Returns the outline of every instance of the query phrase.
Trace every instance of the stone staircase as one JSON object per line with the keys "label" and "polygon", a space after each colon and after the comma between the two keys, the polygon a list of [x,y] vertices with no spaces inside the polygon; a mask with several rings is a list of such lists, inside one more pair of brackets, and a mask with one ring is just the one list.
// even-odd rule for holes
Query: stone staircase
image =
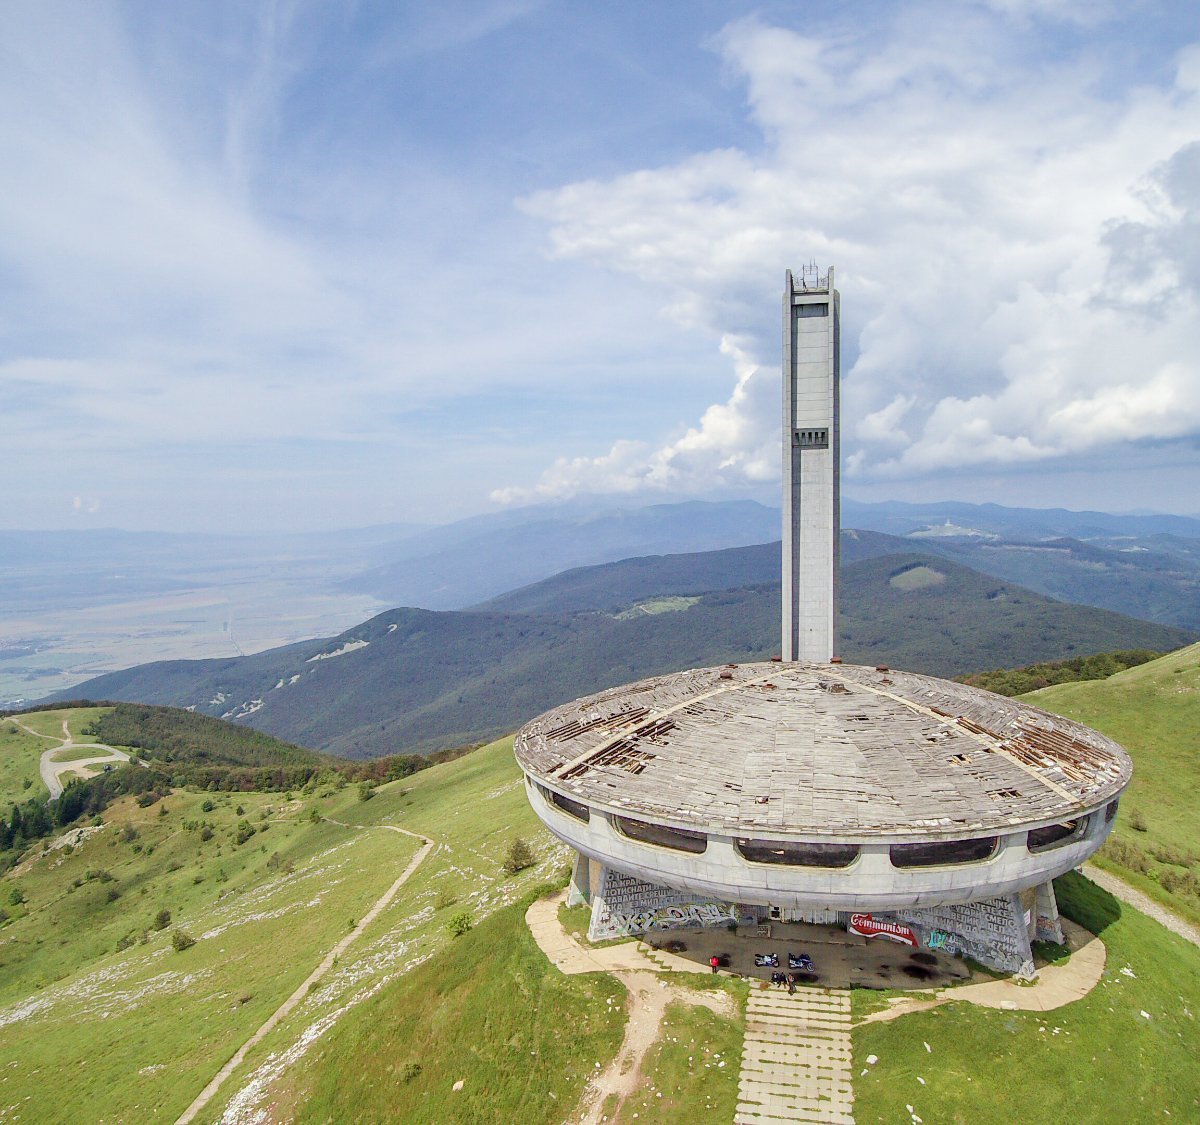
{"label": "stone staircase", "polygon": [[746,1024],[735,1125],[772,1125],[777,1122],[799,1122],[853,1125],[853,1093],[851,1080],[850,995],[846,990],[800,987],[793,996],[780,989],[752,989],[747,1005]]}
{"label": "stone staircase", "polygon": [[656,948],[643,941],[637,941],[636,946],[637,951],[647,958],[653,970],[664,972],[706,973],[708,970],[705,966],[662,949]]}

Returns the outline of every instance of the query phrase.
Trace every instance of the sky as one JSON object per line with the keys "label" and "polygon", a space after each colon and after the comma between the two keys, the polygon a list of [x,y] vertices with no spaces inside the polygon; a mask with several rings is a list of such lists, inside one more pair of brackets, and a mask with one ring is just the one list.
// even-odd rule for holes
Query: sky
{"label": "sky", "polygon": [[565,0],[53,3],[0,3],[0,417],[0,527],[293,532],[396,522],[436,523],[509,506],[601,494],[645,504],[683,497],[778,499],[780,305],[785,269],[834,265],[843,313],[843,493],[849,497],[1200,513],[1200,20],[1194,0],[964,0],[945,2],[569,2]]}

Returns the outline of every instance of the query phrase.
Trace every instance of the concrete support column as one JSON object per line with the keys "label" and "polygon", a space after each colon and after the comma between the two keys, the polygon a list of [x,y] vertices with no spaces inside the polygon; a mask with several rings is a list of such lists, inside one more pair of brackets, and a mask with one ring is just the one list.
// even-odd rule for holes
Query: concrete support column
{"label": "concrete support column", "polygon": [[591,860],[581,853],[576,852],[572,870],[572,875],[568,890],[567,905],[573,907],[591,902],[590,869]]}
{"label": "concrete support column", "polygon": [[1048,881],[1037,886],[1035,903],[1036,921],[1036,940],[1064,944],[1065,940],[1057,907],[1056,898],[1052,882]]}

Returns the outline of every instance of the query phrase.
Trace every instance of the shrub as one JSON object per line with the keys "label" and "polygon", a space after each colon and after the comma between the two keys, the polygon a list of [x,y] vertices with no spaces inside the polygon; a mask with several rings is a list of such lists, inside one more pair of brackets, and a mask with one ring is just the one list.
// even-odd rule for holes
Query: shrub
{"label": "shrub", "polygon": [[1155,859],[1162,863],[1188,868],[1196,861],[1197,857],[1189,853],[1167,845],[1160,845],[1150,848],[1151,853]]}
{"label": "shrub", "polygon": [[1151,870],[1151,863],[1149,858],[1138,845],[1111,836],[1104,846],[1102,853],[1116,863],[1131,871],[1143,874],[1149,874]]}
{"label": "shrub", "polygon": [[195,945],[197,941],[186,933],[178,929],[172,931],[171,942],[173,947],[177,952],[181,952]]}
{"label": "shrub", "polygon": [[170,925],[171,919],[171,913],[169,909],[164,908],[159,910],[155,917],[154,924],[154,929],[161,931],[165,929]]}
{"label": "shrub", "polygon": [[256,834],[256,829],[247,820],[243,820],[238,823],[235,840],[238,845],[242,845],[254,835]]}
{"label": "shrub", "polygon": [[375,793],[369,781],[361,781],[358,786],[358,799],[361,801],[367,801],[373,798]]}
{"label": "shrub", "polygon": [[440,910],[445,909],[456,904],[459,901],[457,896],[447,891],[444,891],[439,894],[435,904],[435,909]]}
{"label": "shrub", "polygon": [[1133,830],[1144,833],[1148,830],[1148,826],[1143,814],[1138,810],[1131,810],[1129,817],[1129,825]]}
{"label": "shrub", "polygon": [[201,810],[207,814],[215,810],[215,804],[211,799],[205,799],[201,805]]}
{"label": "shrub", "polygon": [[1168,868],[1158,872],[1156,877],[1161,886],[1171,894],[1186,894],[1200,898],[1200,880],[1190,871],[1180,872]]}
{"label": "shrub", "polygon": [[203,842],[206,842],[212,839],[214,834],[213,827],[206,825],[201,828],[199,839]]}
{"label": "shrub", "polygon": [[22,890],[15,886],[10,893],[8,902],[12,905],[20,905],[26,902],[25,896]]}
{"label": "shrub", "polygon": [[138,830],[131,824],[126,824],[122,830],[119,837],[122,842],[127,843],[131,843],[137,840],[140,834]]}
{"label": "shrub", "polygon": [[450,917],[447,923],[447,929],[453,937],[459,937],[471,930],[473,926],[473,917],[469,911],[461,911]]}
{"label": "shrub", "polygon": [[411,1081],[418,1077],[422,1071],[421,1063],[410,1061],[401,1068],[400,1075],[400,1080],[406,1083]]}
{"label": "shrub", "polygon": [[514,875],[532,866],[536,861],[536,856],[532,848],[524,838],[515,836],[510,843],[503,862],[503,867],[507,874]]}

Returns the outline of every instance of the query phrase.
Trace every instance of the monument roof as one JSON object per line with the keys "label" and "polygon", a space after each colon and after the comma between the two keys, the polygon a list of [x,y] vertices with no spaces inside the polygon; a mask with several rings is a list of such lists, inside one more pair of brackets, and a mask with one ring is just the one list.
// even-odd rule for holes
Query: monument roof
{"label": "monument roof", "polygon": [[524,726],[516,738],[516,757],[531,777],[584,804],[635,818],[734,836],[842,840],[937,838],[978,835],[1065,820],[1116,797],[1131,777],[1131,762],[1121,746],[1090,728],[1019,701],[942,679],[863,666],[774,662],[693,670],[639,681],[557,707]]}

